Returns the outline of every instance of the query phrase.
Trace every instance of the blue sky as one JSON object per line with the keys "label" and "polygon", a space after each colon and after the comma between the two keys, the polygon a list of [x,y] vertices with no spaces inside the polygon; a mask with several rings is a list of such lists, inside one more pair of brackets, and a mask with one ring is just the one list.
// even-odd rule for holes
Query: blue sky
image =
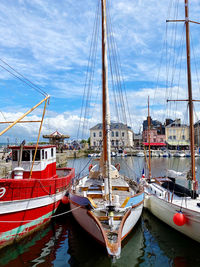
{"label": "blue sky", "polygon": [[[42,133],[50,133],[56,130],[70,135],[72,139],[76,138],[88,59],[95,12],[98,0],[77,1],[71,0],[61,0],[57,1],[49,0],[0,0],[0,58],[41,88],[51,96]],[[166,30],[166,19],[174,18],[173,10],[178,1],[180,6],[177,18],[184,19],[184,0],[164,0],[160,1],[146,0],[109,0],[111,7],[111,14],[115,32],[114,36],[118,47],[125,84],[127,91],[133,131],[138,132],[141,124],[147,113],[146,104],[148,94],[152,104],[152,116],[156,119],[163,121],[166,116],[184,117],[185,108],[179,107],[172,112],[168,113],[165,102],[166,68],[165,64],[167,60],[164,58],[160,67]],[[0,67],[0,116],[3,121],[2,112],[7,120],[12,120],[42,99],[41,95],[15,79]],[[11,141],[27,139],[25,140],[30,141],[36,138],[38,125],[23,125],[16,126],[1,137],[2,143],[9,137]],[[176,88],[182,97],[186,96],[185,83],[185,72],[180,76],[178,72],[174,77],[173,85],[170,92],[175,92]],[[196,65],[198,71],[200,51],[198,45],[198,38],[200,30],[200,25],[191,25],[193,45],[196,57]],[[190,8],[191,19],[200,21],[200,0],[192,0]],[[98,104],[94,108],[95,118],[91,118],[89,123],[91,127],[98,123],[101,116]],[[194,69],[194,95],[199,95],[198,77],[195,77],[196,70]],[[179,32],[176,36],[177,42],[182,40],[183,23],[177,25]],[[43,110],[39,109],[29,119],[37,119]],[[101,66],[98,59],[95,73],[99,74]],[[178,50],[172,50],[169,43],[170,52],[176,57]],[[168,27],[168,34],[172,33],[172,28]],[[174,73],[173,69],[169,67],[169,72]],[[181,57],[184,63],[185,54]],[[4,64],[0,60],[0,65]],[[175,78],[179,78],[179,83]],[[94,88],[94,98],[96,93]],[[176,97],[176,93],[171,94]],[[198,116],[198,106],[196,110]]]}

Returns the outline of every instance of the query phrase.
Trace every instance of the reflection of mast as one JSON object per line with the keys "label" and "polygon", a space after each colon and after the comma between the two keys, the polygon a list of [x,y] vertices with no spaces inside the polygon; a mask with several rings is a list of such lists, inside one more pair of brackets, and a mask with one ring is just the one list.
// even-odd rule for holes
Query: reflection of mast
{"label": "reflection of mast", "polygon": [[148,125],[148,136],[149,150],[149,181],[151,178],[151,156],[150,141],[150,130],[151,120],[149,108],[149,95],[148,97],[148,115],[147,119]]}
{"label": "reflection of mast", "polygon": [[102,10],[102,106],[103,128],[103,165],[104,163],[103,171],[104,177],[108,178],[109,200],[109,204],[111,204],[111,182],[110,175],[111,157],[110,152],[111,154],[110,143],[110,114],[109,105],[108,84],[108,79],[107,48],[107,37],[106,16],[106,0],[102,0],[101,2]]}

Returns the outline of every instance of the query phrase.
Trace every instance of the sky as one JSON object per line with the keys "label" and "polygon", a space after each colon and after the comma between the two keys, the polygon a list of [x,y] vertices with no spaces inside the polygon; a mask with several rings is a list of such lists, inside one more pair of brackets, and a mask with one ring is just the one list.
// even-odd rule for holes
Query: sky
{"label": "sky", "polygon": [[[57,130],[62,133],[70,135],[71,140],[76,139],[80,121],[81,109],[93,28],[96,9],[99,0],[76,1],[72,0],[0,0],[0,121],[13,121],[45,97],[25,84],[4,69],[15,70],[50,95],[50,102],[48,106],[41,134],[49,134]],[[160,1],[150,0],[109,0],[109,4],[114,32],[114,36],[120,58],[120,63],[127,95],[130,117],[130,125],[135,133],[139,132],[143,121],[147,115],[147,97],[150,96],[150,108],[152,117],[163,122],[166,117],[187,119],[187,105],[182,103],[176,103],[173,107],[171,103],[166,104],[166,99],[187,99],[187,86],[185,62],[185,39],[184,26],[183,22],[166,24],[166,19],[184,19],[184,0],[164,0]],[[16,142],[20,142],[24,139],[28,142],[36,140],[39,127],[38,123],[30,124],[19,124],[0,137],[0,142]],[[200,60],[200,50],[198,37],[200,29],[200,25],[191,24],[190,28],[191,34],[192,61],[193,93],[195,100],[200,95],[198,71]],[[99,82],[101,75],[100,53],[98,51],[95,72],[97,78],[91,95],[90,114],[95,115],[88,118],[88,129],[101,121],[101,112],[99,103],[96,99],[99,94]],[[191,20],[200,21],[200,0],[192,0],[189,7]],[[41,118],[43,109],[42,105],[26,120],[37,120]],[[200,116],[198,104],[195,108],[195,121]],[[84,134],[84,138],[89,138],[89,129]],[[111,98],[111,114],[115,120],[112,109],[113,104]],[[176,27],[176,34],[173,33]],[[6,126],[1,125],[0,129]]]}

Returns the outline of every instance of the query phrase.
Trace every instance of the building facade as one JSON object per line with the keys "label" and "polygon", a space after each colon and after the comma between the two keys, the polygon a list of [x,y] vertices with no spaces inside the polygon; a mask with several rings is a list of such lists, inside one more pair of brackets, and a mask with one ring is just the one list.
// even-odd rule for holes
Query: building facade
{"label": "building facade", "polygon": [[[110,135],[111,143],[111,148],[114,149],[125,148],[129,147],[133,147],[133,132],[130,127],[122,123],[116,123],[112,122],[111,125],[111,137]],[[102,146],[103,135],[102,130],[102,123],[100,123],[90,129],[90,147],[94,149],[98,149],[100,150]]]}
{"label": "building facade", "polygon": [[187,148],[189,145],[189,128],[187,125],[183,124],[181,124],[181,119],[176,119],[170,124],[165,127],[166,139],[166,141],[169,147],[174,148],[180,147],[185,148]]}
{"label": "building facade", "polygon": [[[165,139],[165,129],[164,125],[160,122],[156,120],[152,120],[152,118],[147,116],[147,120],[144,120],[143,123],[143,129],[142,138],[144,147],[149,145],[149,136],[150,138],[150,146],[154,149],[166,146]],[[150,129],[148,132],[148,118],[149,118],[150,125]]]}

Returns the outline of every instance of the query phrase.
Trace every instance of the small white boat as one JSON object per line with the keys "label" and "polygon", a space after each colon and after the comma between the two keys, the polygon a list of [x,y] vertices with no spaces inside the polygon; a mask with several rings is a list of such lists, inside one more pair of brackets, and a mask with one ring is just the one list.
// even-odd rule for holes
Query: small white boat
{"label": "small white boat", "polygon": [[186,156],[185,152],[180,151],[180,152],[173,153],[175,154],[172,156],[182,158]]}
{"label": "small white boat", "polygon": [[139,157],[144,157],[145,156],[144,152],[141,151],[137,153],[136,156]]}

